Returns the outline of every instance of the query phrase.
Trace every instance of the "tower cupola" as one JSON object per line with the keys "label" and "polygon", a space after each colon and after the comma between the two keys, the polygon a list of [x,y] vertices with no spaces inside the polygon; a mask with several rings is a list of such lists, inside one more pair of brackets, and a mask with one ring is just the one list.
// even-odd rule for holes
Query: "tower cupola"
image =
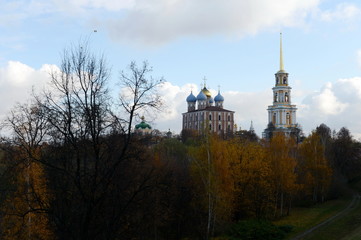
{"label": "tower cupola", "polygon": [[215,103],[215,106],[218,107],[223,108],[224,97],[220,94],[220,88],[218,91],[218,94],[216,95],[214,99]]}
{"label": "tower cupola", "polygon": [[197,99],[194,95],[193,96],[192,90],[190,94],[186,99],[186,100],[188,104],[188,111],[194,111],[195,109],[195,107]]}
{"label": "tower cupola", "polygon": [[207,97],[204,93],[202,89],[197,96],[198,105],[198,109],[202,109],[206,108],[207,102]]}

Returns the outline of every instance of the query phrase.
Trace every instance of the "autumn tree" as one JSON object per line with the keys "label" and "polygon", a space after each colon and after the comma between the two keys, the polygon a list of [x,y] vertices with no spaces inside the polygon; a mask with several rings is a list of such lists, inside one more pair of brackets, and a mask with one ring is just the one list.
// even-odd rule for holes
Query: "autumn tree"
{"label": "autumn tree", "polygon": [[257,142],[244,141],[236,142],[232,152],[234,161],[232,164],[233,175],[235,180],[236,192],[236,206],[234,216],[235,220],[240,220],[251,217],[262,218],[266,218],[270,216],[270,213],[273,208],[273,199],[274,187],[272,183],[272,171],[271,164],[267,157],[267,152],[265,147]]}
{"label": "autumn tree", "polygon": [[210,134],[206,132],[203,139],[198,144],[190,148],[190,156],[192,181],[195,185],[196,191],[194,200],[195,204],[200,210],[200,216],[204,216],[199,225],[205,230],[201,231],[205,239],[210,239],[219,223],[226,222],[233,216],[235,204],[235,184],[232,171],[232,163],[235,159],[236,154],[231,154],[237,147],[229,141],[223,140],[217,136]]}
{"label": "autumn tree", "polygon": [[54,239],[54,232],[49,220],[48,210],[52,199],[52,195],[49,190],[43,165],[39,162],[41,158],[43,147],[43,141],[47,131],[46,120],[43,110],[38,104],[34,103],[17,105],[3,124],[3,127],[12,132],[12,138],[2,138],[2,144],[6,146],[5,150],[8,154],[5,160],[8,167],[12,172],[13,177],[14,191],[10,191],[6,200],[3,205],[2,210],[5,215],[2,222],[2,226],[3,232],[2,239]]}
{"label": "autumn tree", "polygon": [[[296,146],[295,140],[280,133],[281,134],[275,134],[270,141],[267,150],[267,155],[269,160],[271,164],[272,173],[272,182],[275,190],[274,195],[274,216],[283,216],[285,206],[287,206],[287,214],[290,208],[293,194],[297,191],[296,176],[295,170],[296,164],[295,154]],[[279,208],[279,213],[276,212]]]}
{"label": "autumn tree", "polygon": [[316,132],[312,132],[302,143],[299,151],[300,157],[298,169],[300,177],[302,180],[304,192],[309,195],[310,195],[313,202],[323,202],[328,192],[331,179],[332,171],[326,158],[324,152],[324,145],[321,139],[323,139]]}

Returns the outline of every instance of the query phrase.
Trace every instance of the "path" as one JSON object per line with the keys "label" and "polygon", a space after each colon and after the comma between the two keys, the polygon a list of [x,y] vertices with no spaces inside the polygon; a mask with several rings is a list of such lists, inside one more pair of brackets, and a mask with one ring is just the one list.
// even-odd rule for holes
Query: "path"
{"label": "path", "polygon": [[[349,205],[344,209],[335,215],[331,217],[317,225],[309,229],[293,238],[291,239],[294,240],[300,240],[308,235],[317,229],[326,225],[338,219],[343,216],[344,216],[355,208],[360,204],[360,195],[355,193]],[[355,235],[360,233],[361,231],[361,227],[359,228],[358,228],[351,234],[355,233]],[[349,239],[351,238],[347,238],[345,239]],[[357,236],[361,236],[359,235],[357,235]]]}

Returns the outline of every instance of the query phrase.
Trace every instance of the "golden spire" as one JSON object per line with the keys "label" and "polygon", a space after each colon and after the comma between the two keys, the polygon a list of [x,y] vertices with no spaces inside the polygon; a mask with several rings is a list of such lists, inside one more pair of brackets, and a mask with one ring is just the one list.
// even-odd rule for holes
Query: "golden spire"
{"label": "golden spire", "polygon": [[283,57],[282,46],[282,32],[280,32],[280,71],[284,71]]}

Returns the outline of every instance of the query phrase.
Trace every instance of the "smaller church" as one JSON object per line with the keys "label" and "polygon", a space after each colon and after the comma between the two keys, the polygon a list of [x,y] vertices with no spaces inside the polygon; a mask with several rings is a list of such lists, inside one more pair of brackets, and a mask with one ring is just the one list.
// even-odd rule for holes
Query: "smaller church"
{"label": "smaller church", "polygon": [[183,123],[182,130],[193,130],[199,132],[203,131],[207,129],[214,133],[220,134],[224,134],[233,133],[234,121],[234,112],[223,108],[224,99],[219,90],[217,95],[213,98],[210,91],[207,89],[205,83],[204,86],[196,97],[191,91],[190,95],[186,99],[188,106],[188,111],[182,114],[183,116]]}
{"label": "smaller church", "polygon": [[152,129],[152,127],[145,121],[145,117],[143,115],[141,118],[141,122],[135,126],[135,133],[139,135],[147,135],[151,133]]}

